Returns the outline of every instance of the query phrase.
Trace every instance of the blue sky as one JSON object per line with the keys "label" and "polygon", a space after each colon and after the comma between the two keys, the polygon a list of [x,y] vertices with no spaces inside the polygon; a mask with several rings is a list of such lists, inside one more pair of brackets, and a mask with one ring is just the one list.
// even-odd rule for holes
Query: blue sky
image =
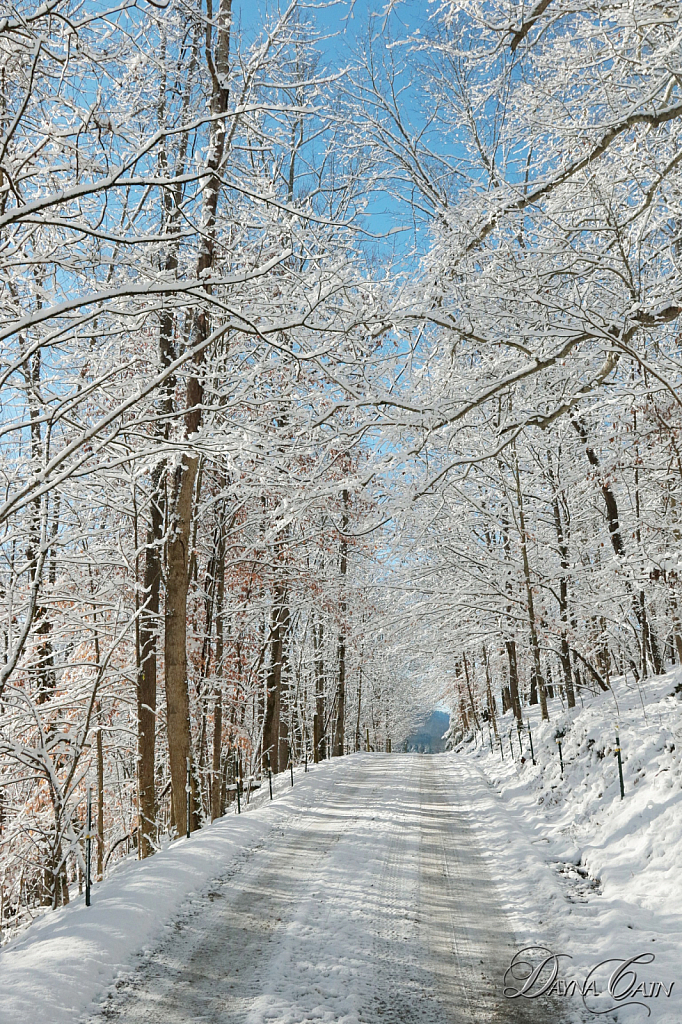
{"label": "blue sky", "polygon": [[[366,41],[370,27],[380,51],[387,24],[384,12],[386,5],[382,0],[332,0],[320,3],[314,1],[308,4],[301,3],[301,11],[314,21],[323,37],[317,45],[329,70],[336,70],[349,66],[353,61],[353,54],[357,47]],[[415,236],[412,212],[406,204],[399,204],[386,192],[374,194],[369,201],[364,227],[377,234],[386,233],[399,226],[406,226],[408,230],[392,234],[379,242],[367,242],[380,255],[384,253],[407,257],[423,239]],[[423,0],[402,0],[391,14],[390,28],[394,37],[427,28],[427,16],[433,12],[432,6]],[[236,25],[241,27],[247,39],[259,30],[268,16],[285,7],[285,0],[281,3],[246,0],[234,0],[233,10]],[[412,81],[411,68],[405,64],[403,86],[407,89],[403,98],[414,125],[419,126],[420,115],[410,93]]]}

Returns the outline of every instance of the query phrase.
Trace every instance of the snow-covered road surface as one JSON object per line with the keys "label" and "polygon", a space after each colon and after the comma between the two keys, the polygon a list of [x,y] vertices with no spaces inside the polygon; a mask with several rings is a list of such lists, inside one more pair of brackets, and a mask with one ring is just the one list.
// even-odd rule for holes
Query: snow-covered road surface
{"label": "snow-covered road surface", "polygon": [[504,973],[517,946],[486,861],[479,850],[470,810],[458,803],[458,772],[451,767],[445,774],[442,756],[349,757],[320,792],[318,800],[298,809],[263,835],[241,861],[207,893],[196,896],[126,982],[114,991],[91,1022],[115,1021],[126,1024],[191,1024],[337,1022],[341,1024],[446,1024],[556,1022],[563,1018],[537,1002],[513,1003],[502,996]]}

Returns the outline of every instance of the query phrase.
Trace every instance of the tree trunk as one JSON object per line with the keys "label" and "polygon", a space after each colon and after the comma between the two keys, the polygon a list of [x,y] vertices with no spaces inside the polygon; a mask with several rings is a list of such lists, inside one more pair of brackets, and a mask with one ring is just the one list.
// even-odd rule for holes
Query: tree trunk
{"label": "tree trunk", "polygon": [[342,756],[344,752],[345,722],[345,688],[346,654],[345,637],[343,633],[339,635],[339,671],[337,691],[336,716],[333,745],[333,756]]}
{"label": "tree trunk", "polygon": [[518,666],[515,640],[510,639],[505,641],[505,646],[507,654],[509,671],[509,706],[513,711],[515,717],[519,722],[521,719],[521,708],[518,679]]}
{"label": "tree trunk", "polygon": [[682,635],[680,627],[677,599],[671,584],[670,595],[671,618],[673,625],[674,642],[677,653],[678,664],[682,665]]}
{"label": "tree trunk", "polygon": [[292,747],[292,739],[289,732],[291,722],[293,729],[293,710],[291,706],[291,692],[287,675],[285,671],[287,664],[287,644],[290,628],[290,618],[289,609],[285,599],[281,605],[280,614],[281,658],[279,672],[279,760],[280,770],[284,771],[288,767],[290,754],[293,756]]}
{"label": "tree trunk", "polygon": [[[607,481],[600,479],[600,487],[605,504],[609,534],[614,553],[618,556],[625,556],[625,548],[620,528],[618,507],[615,495],[610,485]],[[572,416],[571,421],[576,431],[582,439],[588,461],[593,468],[600,469],[600,462],[589,441],[586,426],[578,416]]]}
{"label": "tree trunk", "polygon": [[570,649],[566,635],[562,635],[561,642],[560,656],[564,681],[564,686],[566,694],[568,707],[572,709],[576,705],[572,674],[571,670]]}
{"label": "tree trunk", "polygon": [[211,821],[221,816],[221,773],[222,733],[222,692],[218,685],[214,693],[214,721],[212,751],[211,780],[211,792],[210,796],[211,806]]}
{"label": "tree trunk", "polygon": [[[610,539],[614,553],[619,558],[624,558],[626,552],[620,526],[618,504],[614,493],[610,485],[606,480],[600,479],[600,487],[604,500]],[[643,593],[637,598],[633,593],[629,581],[626,580],[626,587],[632,598],[633,611],[640,627],[641,643],[641,664],[643,675],[646,676],[647,647],[649,645],[649,632]],[[584,443],[586,455],[589,463],[596,470],[600,470],[600,462],[589,441],[586,427],[581,419],[573,415],[571,419],[574,427]]]}
{"label": "tree trunk", "polygon": [[[518,683],[518,666],[515,639],[509,637],[505,641],[509,670],[509,689],[512,709],[516,719],[521,722],[521,708]],[[502,517],[502,530],[504,557],[507,562],[511,562],[511,548],[507,521]],[[510,602],[507,606],[508,625],[511,631],[512,625],[511,618],[512,606]],[[511,599],[512,583],[508,580],[505,588]],[[507,709],[503,708],[503,715]]]}
{"label": "tree trunk", "polygon": [[157,693],[157,638],[159,622],[164,512],[163,505],[163,464],[155,468],[152,480],[152,494],[150,508],[150,517],[145,554],[144,583],[145,600],[140,616],[140,670],[138,674],[137,697],[139,819],[139,857],[145,858],[154,852],[153,837],[156,823],[155,770],[155,748]]}
{"label": "tree trunk", "polygon": [[[192,505],[198,462],[197,456],[185,453],[182,458],[172,528],[168,546],[167,591],[165,626],[166,689],[168,741],[175,817],[178,829],[183,829],[187,810],[185,789],[186,759],[191,757],[191,738],[186,639]],[[210,65],[212,84],[210,110],[215,119],[212,123],[206,168],[209,173],[203,193],[202,228],[202,244],[197,263],[197,278],[201,279],[214,265],[217,210],[221,184],[218,172],[223,160],[226,136],[225,123],[219,116],[228,112],[228,90],[231,17],[231,0],[220,0],[217,16],[207,27],[207,54],[212,44],[212,26],[216,25],[217,39]],[[188,378],[185,429],[190,439],[201,428],[203,387],[197,374]],[[209,336],[208,314],[201,309],[195,317],[194,338],[198,348],[195,362],[198,366],[204,359],[204,349],[201,345]],[[192,815],[192,827],[196,826],[196,815]]]}
{"label": "tree trunk", "polygon": [[270,647],[271,654],[266,679],[265,717],[263,727],[263,758],[269,757],[271,768],[274,774],[285,769],[286,763],[280,767],[279,751],[281,707],[281,683],[283,648],[282,621],[285,590],[278,584],[274,592],[274,600],[271,612]]}
{"label": "tree trunk", "polygon": [[224,652],[224,595],[225,573],[225,524],[221,519],[216,562],[216,609],[215,613],[216,633],[215,672],[217,680],[214,692],[214,719],[211,772],[211,819],[214,820],[222,814],[221,801],[222,775],[221,768],[222,744],[222,722],[223,700],[221,681],[223,674]]}
{"label": "tree trunk", "polygon": [[313,625],[313,639],[315,655],[314,669],[315,675],[315,691],[314,740],[314,760],[316,764],[326,758],[325,744],[325,703],[323,650],[324,628],[320,618],[316,629]]}
{"label": "tree trunk", "polygon": [[492,724],[496,739],[499,736],[496,715],[495,700],[492,691],[492,687],[489,662],[485,646],[483,648],[483,657],[485,666],[486,674],[487,703],[489,719]]}
{"label": "tree trunk", "polygon": [[527,536],[526,531],[523,498],[520,482],[519,461],[515,460],[515,471],[519,525],[525,585],[526,589],[528,618],[535,677],[539,694],[542,720],[549,721],[545,683],[541,667],[540,651],[537,632],[532,584],[527,547]]}
{"label": "tree trunk", "polygon": [[[50,699],[56,687],[56,677],[54,669],[54,655],[52,643],[52,627],[46,607],[36,603],[33,615],[33,631],[38,640],[35,663],[29,666],[29,675],[36,677],[37,703],[41,704]],[[40,396],[42,357],[38,348],[24,363],[25,394],[29,410],[31,459],[35,476],[39,476],[42,470],[43,450],[41,423],[41,401]],[[31,584],[41,584],[39,551],[43,542],[46,524],[42,519],[47,517],[47,497],[33,499],[28,506],[29,539],[26,554]]]}
{"label": "tree trunk", "polygon": [[347,511],[349,498],[348,491],[344,489],[342,495],[343,499],[344,511],[342,518],[342,531],[340,541],[340,578],[341,598],[340,605],[341,627],[338,639],[338,678],[336,708],[336,718],[333,745],[333,756],[343,756],[344,752],[345,728],[345,688],[346,666],[346,627],[345,618],[347,607],[345,592],[347,569],[347,542],[346,533],[348,526],[348,516]]}
{"label": "tree trunk", "polygon": [[102,880],[104,869],[104,762],[102,729],[101,706],[98,701],[97,709],[98,726],[96,736],[97,764],[97,862],[96,876],[98,880]]}
{"label": "tree trunk", "polygon": [[531,671],[530,687],[529,704],[532,706],[537,706],[538,702],[538,689],[537,676],[534,667]]}
{"label": "tree trunk", "polygon": [[357,701],[357,711],[355,735],[355,752],[360,752],[360,738],[361,734],[360,730],[362,691],[362,664],[359,669],[358,676]]}
{"label": "tree trunk", "polygon": [[[150,516],[145,548],[144,589],[145,598],[139,620],[140,665],[137,682],[137,702],[139,829],[138,853],[141,859],[153,854],[155,848],[151,838],[155,831],[157,808],[155,790],[155,749],[157,694],[157,656],[163,552],[163,535],[165,511],[165,476],[167,465],[165,458],[154,467],[151,483]],[[161,366],[168,367],[174,359],[175,313],[168,308],[160,312],[159,329],[159,358]],[[159,441],[168,440],[177,379],[172,375],[161,390],[159,402],[163,420],[156,430]],[[167,188],[162,190],[164,231],[172,233],[179,217],[178,194]],[[174,276],[178,268],[178,242],[167,247],[162,265],[167,275]],[[166,128],[166,80],[164,76],[157,107],[159,130]],[[163,143],[159,150],[159,174],[164,177],[168,171],[168,154]],[[177,173],[183,172],[187,141],[184,137],[179,147]],[[165,34],[162,38],[162,63],[165,58]],[[191,61],[193,66],[196,59],[196,48]],[[189,93],[185,94],[184,106],[189,100]]]}
{"label": "tree trunk", "polygon": [[557,487],[550,459],[548,459],[549,475],[553,489],[552,506],[558,547],[561,561],[562,575],[559,582],[559,607],[561,623],[561,639],[560,656],[568,707],[575,708],[575,696],[571,671],[570,652],[567,636],[568,618],[568,588],[567,575],[569,568],[567,539],[560,508]]}
{"label": "tree trunk", "polygon": [[191,759],[191,739],[186,640],[189,540],[194,484],[198,462],[197,458],[184,456],[181,465],[177,499],[175,505],[175,520],[168,543],[168,554],[165,623],[165,672],[167,711],[167,729],[173,800],[176,825],[181,832],[184,828],[187,811],[185,786],[187,757]]}
{"label": "tree trunk", "polygon": [[[643,667],[645,663],[647,645],[650,652],[654,672],[657,676],[663,673],[664,667],[656,632],[650,621],[646,611],[645,596],[643,589],[639,595],[642,630],[643,660]],[[638,461],[639,457],[639,449],[635,444],[635,463],[634,474],[635,496],[636,530],[636,540],[638,551],[642,553],[641,530],[641,519],[639,473]],[[633,411],[633,436],[637,438],[637,424],[636,411]]]}
{"label": "tree trunk", "polygon": [[480,730],[480,725],[471,686],[466,655],[463,653],[462,657],[467,688],[472,711],[472,715],[476,728]]}

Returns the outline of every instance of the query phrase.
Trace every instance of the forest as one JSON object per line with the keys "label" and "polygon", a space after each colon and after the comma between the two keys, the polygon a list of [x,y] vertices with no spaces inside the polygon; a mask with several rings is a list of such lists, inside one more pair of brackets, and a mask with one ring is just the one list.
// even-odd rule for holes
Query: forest
{"label": "forest", "polygon": [[171,838],[225,814],[236,789],[300,763],[402,745],[416,713],[449,707],[453,739],[496,731],[499,714],[538,704],[545,720],[624,674],[641,684],[682,660],[682,358],[682,9],[674,0],[462,0],[244,4],[227,0],[2,0],[0,24],[0,939],[83,889],[87,791],[92,791],[96,878],[127,856],[149,857]]}

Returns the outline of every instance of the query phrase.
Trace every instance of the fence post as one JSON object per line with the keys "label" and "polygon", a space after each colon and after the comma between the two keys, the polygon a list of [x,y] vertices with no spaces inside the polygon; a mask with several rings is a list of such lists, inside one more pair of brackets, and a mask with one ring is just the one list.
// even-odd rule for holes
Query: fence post
{"label": "fence post", "polygon": [[563,775],[564,769],[562,753],[562,747],[561,738],[557,737],[556,742],[558,746],[559,752],[561,771],[561,777],[563,780]]}
{"label": "fence post", "polygon": [[291,785],[293,788],[294,784],[293,763],[293,753],[291,745],[289,745],[289,758],[291,778]]}
{"label": "fence post", "polygon": [[236,784],[237,804],[237,808],[238,814],[241,814],[240,784],[240,779],[239,762],[236,752],[235,755],[235,778]]}
{"label": "fence post", "polygon": [[273,798],[272,787],[272,776],[271,769],[270,756],[268,752],[266,756],[267,758],[267,765],[269,786],[270,800],[274,799]]}

